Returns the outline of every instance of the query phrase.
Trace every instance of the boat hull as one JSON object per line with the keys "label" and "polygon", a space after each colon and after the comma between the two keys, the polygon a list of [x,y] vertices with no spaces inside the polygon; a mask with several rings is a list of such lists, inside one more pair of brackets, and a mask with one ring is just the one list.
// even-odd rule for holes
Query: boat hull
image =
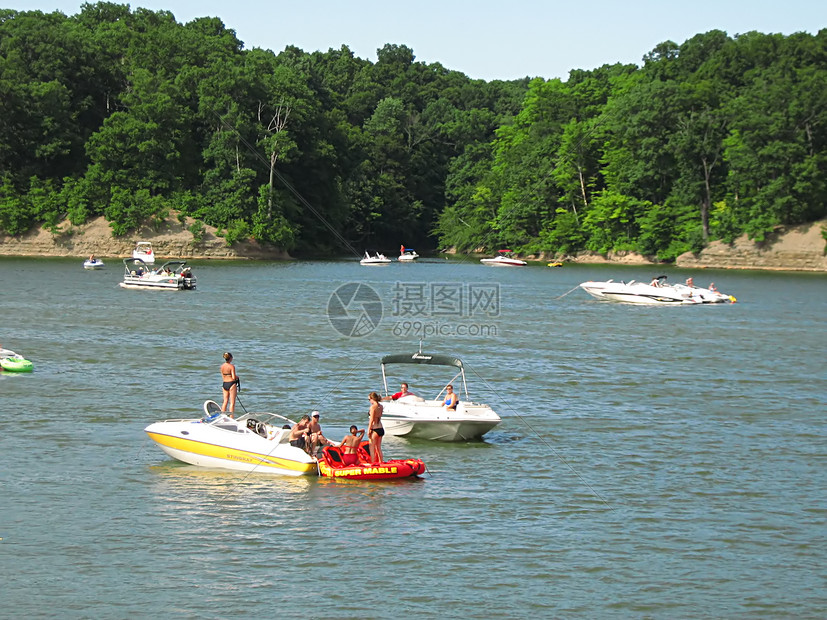
{"label": "boat hull", "polygon": [[481,439],[485,434],[498,425],[501,421],[473,421],[419,420],[396,418],[389,418],[384,415],[382,421],[387,435],[436,441],[451,442],[471,441]]}
{"label": "boat hull", "polygon": [[388,435],[437,441],[452,442],[478,440],[501,422],[501,418],[488,406],[462,401],[456,410],[448,410],[438,401],[406,402],[398,400],[385,403],[382,423]]}
{"label": "boat hull", "polygon": [[146,427],[145,432],[166,454],[175,459],[196,466],[251,472],[292,476],[314,475],[318,473],[317,462],[301,449],[285,444],[277,444],[257,436],[233,436],[238,434],[231,431],[224,432],[211,428],[197,420],[174,422],[159,422]]}
{"label": "boat hull", "polygon": [[87,260],[83,264],[84,269],[89,270],[96,270],[104,268],[104,262],[100,261],[91,262]]}
{"label": "boat hull", "polygon": [[502,259],[494,258],[492,259],[481,259],[480,262],[487,265],[494,266],[525,266],[528,264],[526,262],[521,260],[515,259]]}
{"label": "boat hull", "polygon": [[33,363],[29,360],[22,358],[4,358],[0,360],[0,368],[7,372],[33,372]]}

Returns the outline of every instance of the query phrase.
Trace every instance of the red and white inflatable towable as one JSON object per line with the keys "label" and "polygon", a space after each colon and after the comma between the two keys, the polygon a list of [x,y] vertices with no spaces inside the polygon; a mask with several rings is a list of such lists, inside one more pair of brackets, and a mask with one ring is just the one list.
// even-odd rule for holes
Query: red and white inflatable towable
{"label": "red and white inflatable towable", "polygon": [[359,463],[354,465],[345,465],[341,448],[337,446],[328,446],[323,449],[321,458],[318,463],[320,474],[325,477],[345,479],[374,480],[417,477],[425,471],[425,463],[420,459],[394,459],[374,464],[370,463],[369,455],[367,451],[368,442],[363,442],[358,449]]}

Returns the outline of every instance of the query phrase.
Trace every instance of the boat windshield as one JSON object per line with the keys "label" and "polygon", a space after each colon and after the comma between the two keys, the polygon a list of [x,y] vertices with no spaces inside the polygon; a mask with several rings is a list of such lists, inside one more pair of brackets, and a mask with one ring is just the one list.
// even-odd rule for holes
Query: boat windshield
{"label": "boat windshield", "polygon": [[250,413],[245,413],[236,419],[240,422],[245,422],[250,419],[254,419],[276,427],[281,427],[285,424],[292,426],[296,424],[296,422],[284,416],[278,414],[267,412],[248,412]]}

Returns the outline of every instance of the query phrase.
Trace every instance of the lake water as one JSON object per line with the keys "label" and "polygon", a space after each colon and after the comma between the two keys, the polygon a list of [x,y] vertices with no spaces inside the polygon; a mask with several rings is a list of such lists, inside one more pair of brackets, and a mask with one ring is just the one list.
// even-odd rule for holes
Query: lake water
{"label": "lake water", "polygon": [[[699,285],[712,280],[739,303],[713,306],[641,307],[599,302],[573,287],[588,279],[647,280],[662,271],[642,267],[598,266],[499,268],[453,259],[364,268],[354,261],[258,262],[194,262],[197,292],[129,291],[117,287],[123,271],[112,258],[104,271],[85,272],[78,260],[0,259],[0,343],[35,361],[32,375],[0,374],[0,604],[9,617],[118,618],[133,617],[509,617],[821,617],[827,605],[827,424],[826,332],[827,276],[820,274],[665,270],[672,282],[692,275]],[[198,416],[204,399],[220,399],[220,354],[232,350],[242,380],[241,407],[298,416],[316,408],[327,435],[339,440],[350,423],[366,424],[369,391],[382,388],[381,355],[416,351],[422,338],[424,351],[457,355],[467,363],[470,396],[493,406],[504,419],[481,443],[441,444],[385,438],[385,455],[422,457],[430,471],[422,480],[385,483],[287,478],[194,468],[171,460],[146,438],[143,428],[157,419]],[[452,377],[394,374],[390,388],[407,379],[415,393],[434,394]],[[358,292],[361,301],[341,309],[335,302]]]}

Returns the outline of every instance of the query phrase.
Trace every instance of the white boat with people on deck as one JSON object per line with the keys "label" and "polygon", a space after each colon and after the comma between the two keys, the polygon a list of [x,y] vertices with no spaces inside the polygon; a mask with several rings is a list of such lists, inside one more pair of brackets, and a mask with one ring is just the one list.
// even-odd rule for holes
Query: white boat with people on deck
{"label": "white boat with people on deck", "polygon": [[[384,356],[381,360],[381,368],[385,393],[383,404],[382,424],[387,435],[401,436],[448,442],[479,439],[502,421],[489,405],[472,402],[468,394],[464,365],[460,359],[452,356],[425,354],[421,350],[412,354],[393,354]],[[451,380],[443,384],[439,392],[430,400],[406,391],[389,394],[386,367],[390,365],[418,365],[448,367],[458,370]],[[453,398],[454,406],[446,405],[453,387],[451,382],[461,379],[461,388]]]}
{"label": "white boat with people on deck", "polygon": [[579,284],[580,288],[597,299],[636,304],[657,305],[694,305],[698,304],[732,302],[736,301],[734,297],[720,293],[712,283],[709,288],[695,287],[692,278],[688,278],[685,284],[670,284],[666,283],[667,276],[662,275],[654,278],[648,283],[632,281],[628,282],[600,281],[589,281]]}
{"label": "white boat with people on deck", "polygon": [[377,252],[372,256],[366,251],[364,257],[360,260],[360,264],[365,265],[384,265],[389,264],[392,262],[390,259],[386,258],[384,254]]}
{"label": "white boat with people on deck", "polygon": [[151,242],[143,241],[138,241],[132,253],[132,258],[140,259],[148,265],[153,265],[155,262],[155,255],[153,251]]}
{"label": "white boat with people on deck", "polygon": [[498,251],[498,255],[492,258],[481,259],[480,262],[487,265],[502,266],[523,266],[527,265],[526,261],[521,260],[516,258],[512,250],[503,249]]}
{"label": "white boat with people on deck", "polygon": [[153,269],[140,258],[127,258],[123,260],[125,268],[123,281],[119,283],[120,287],[130,289],[188,290],[196,290],[196,278],[186,261],[176,260],[165,262],[159,269]]}
{"label": "white boat with people on deck", "polygon": [[93,255],[83,262],[83,268],[87,270],[96,270],[104,268],[104,263],[102,260],[95,258]]}
{"label": "white boat with people on deck", "polygon": [[407,248],[403,246],[400,249],[400,254],[397,260],[400,262],[408,262],[413,261],[419,258],[419,254],[412,248]]}
{"label": "white boat with people on deck", "polygon": [[289,444],[290,430],[296,422],[278,414],[266,412],[249,412],[234,418],[222,411],[217,403],[208,399],[203,406],[203,416],[185,419],[171,419],[152,423],[144,429],[148,436],[170,457],[195,466],[292,476],[318,475],[317,461],[303,449]]}

